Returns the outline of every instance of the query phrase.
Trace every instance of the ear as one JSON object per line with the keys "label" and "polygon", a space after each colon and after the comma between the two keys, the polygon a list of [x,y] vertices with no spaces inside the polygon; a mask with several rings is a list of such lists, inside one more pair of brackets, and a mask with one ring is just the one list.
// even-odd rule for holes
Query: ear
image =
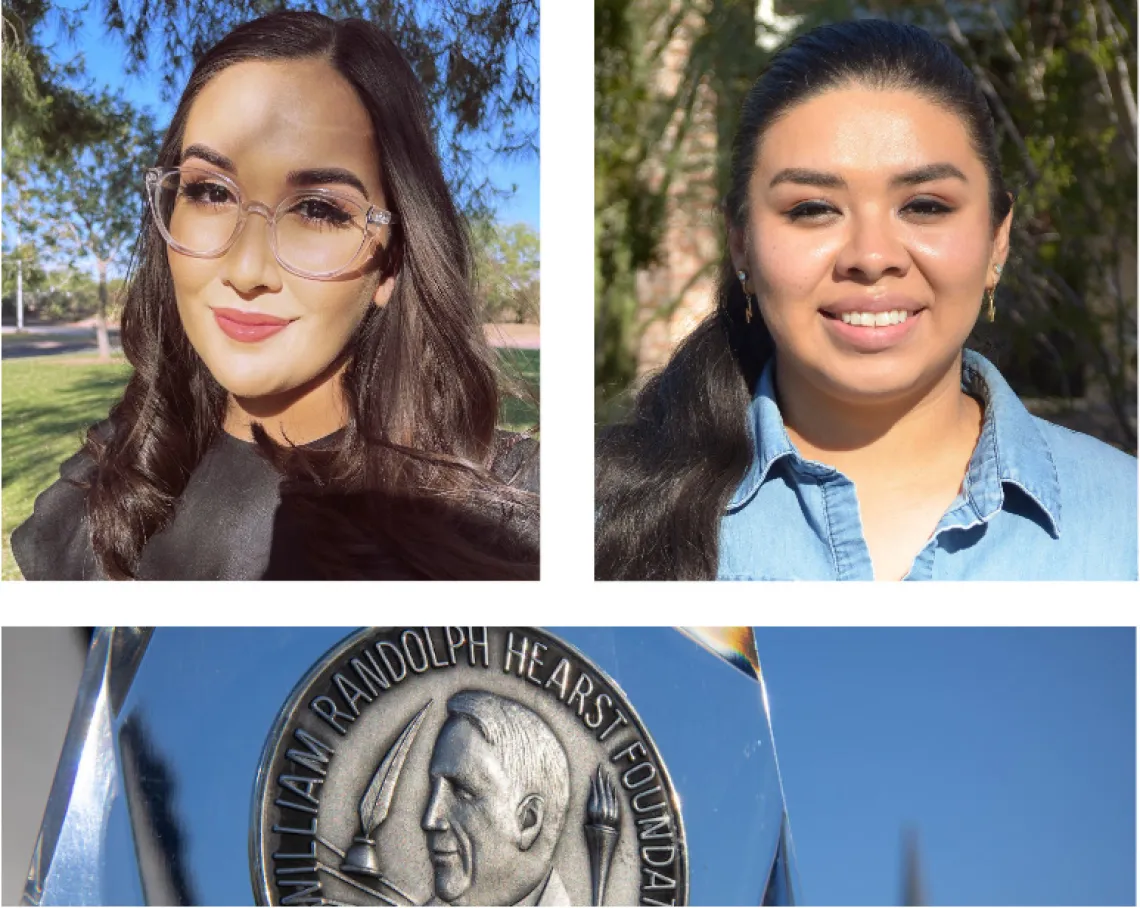
{"label": "ear", "polygon": [[373,304],[381,309],[386,306],[390,300],[393,291],[396,278],[395,274],[389,274],[383,271],[381,274],[381,280],[373,296]]}
{"label": "ear", "polygon": [[[989,270],[992,275],[995,271],[995,266],[1004,266],[1008,257],[1013,211],[1012,205],[1010,211],[998,227],[995,234]],[[992,285],[987,277],[987,289],[997,285],[997,278],[995,277]]]}
{"label": "ear", "polygon": [[531,848],[541,832],[544,816],[545,807],[544,800],[539,794],[529,794],[522,800],[516,810],[516,819],[518,826],[518,846],[520,851],[526,851]]}
{"label": "ear", "polygon": [[379,274],[381,279],[373,296],[373,304],[380,308],[385,307],[390,300],[401,262],[400,248],[390,235],[386,248],[379,246],[379,239],[372,254],[377,257],[380,263]]}
{"label": "ear", "polygon": [[734,272],[745,271],[751,278],[751,269],[749,265],[747,251],[747,235],[746,230],[735,225],[731,218],[726,217],[726,230],[729,254],[732,262]]}

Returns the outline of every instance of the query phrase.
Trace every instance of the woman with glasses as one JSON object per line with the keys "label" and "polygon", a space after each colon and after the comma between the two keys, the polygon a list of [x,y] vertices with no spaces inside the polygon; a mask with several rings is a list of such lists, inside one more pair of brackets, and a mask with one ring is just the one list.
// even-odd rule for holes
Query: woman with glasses
{"label": "woman with glasses", "polygon": [[1137,461],[1113,447],[1032,416],[991,362],[964,347],[980,312],[995,318],[994,294],[1008,257],[1013,201],[1003,182],[993,118],[971,71],[945,46],[919,27],[862,19],[819,28],[799,38],[777,55],[746,96],[734,143],[724,212],[727,239],[714,312],[685,340],[662,372],[644,386],[628,421],[602,431],[597,452],[596,576],[601,579],[845,580],[1135,579],[1137,574]]}
{"label": "woman with glasses", "polygon": [[315,13],[284,11],[240,26],[204,55],[191,74],[154,166],[144,174],[148,201],[122,317],[122,347],[135,372],[107,420],[92,428],[81,451],[61,467],[62,479],[38,498],[33,516],[12,535],[15,558],[28,579],[532,578],[537,576],[537,468],[534,442],[496,430],[500,399],[494,356],[484,339],[473,289],[468,238],[440,169],[421,87],[394,44],[379,28],[360,20],[336,21]]}

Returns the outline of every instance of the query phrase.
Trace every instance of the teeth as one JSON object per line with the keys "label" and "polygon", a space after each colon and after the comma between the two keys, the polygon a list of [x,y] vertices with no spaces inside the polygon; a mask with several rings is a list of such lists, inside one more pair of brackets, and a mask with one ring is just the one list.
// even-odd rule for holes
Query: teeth
{"label": "teeth", "polygon": [[906,310],[892,310],[885,312],[874,313],[866,312],[846,312],[841,314],[840,318],[846,324],[865,327],[882,327],[902,323],[910,316]]}

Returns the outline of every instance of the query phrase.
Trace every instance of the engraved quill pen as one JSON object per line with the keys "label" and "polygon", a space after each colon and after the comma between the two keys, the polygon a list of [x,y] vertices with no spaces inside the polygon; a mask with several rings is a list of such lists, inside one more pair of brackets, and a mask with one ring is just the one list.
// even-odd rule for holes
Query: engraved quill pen
{"label": "engraved quill pen", "polygon": [[381,875],[373,834],[387,818],[402,768],[425,716],[433,701],[429,700],[407,724],[389,749],[376,771],[359,805],[360,834],[354,837],[354,844],[349,848],[341,865],[342,871],[377,877]]}

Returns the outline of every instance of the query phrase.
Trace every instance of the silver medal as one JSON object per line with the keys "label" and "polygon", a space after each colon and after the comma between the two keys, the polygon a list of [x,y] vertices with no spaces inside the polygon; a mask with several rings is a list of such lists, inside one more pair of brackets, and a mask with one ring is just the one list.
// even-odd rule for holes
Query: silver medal
{"label": "silver medal", "polygon": [[327,653],[292,693],[267,741],[257,779],[252,836],[254,889],[262,904],[517,905],[684,904],[688,893],[685,839],[679,807],[666,767],[635,710],[612,680],[574,648],[544,632],[527,628],[450,627],[365,630]]}

